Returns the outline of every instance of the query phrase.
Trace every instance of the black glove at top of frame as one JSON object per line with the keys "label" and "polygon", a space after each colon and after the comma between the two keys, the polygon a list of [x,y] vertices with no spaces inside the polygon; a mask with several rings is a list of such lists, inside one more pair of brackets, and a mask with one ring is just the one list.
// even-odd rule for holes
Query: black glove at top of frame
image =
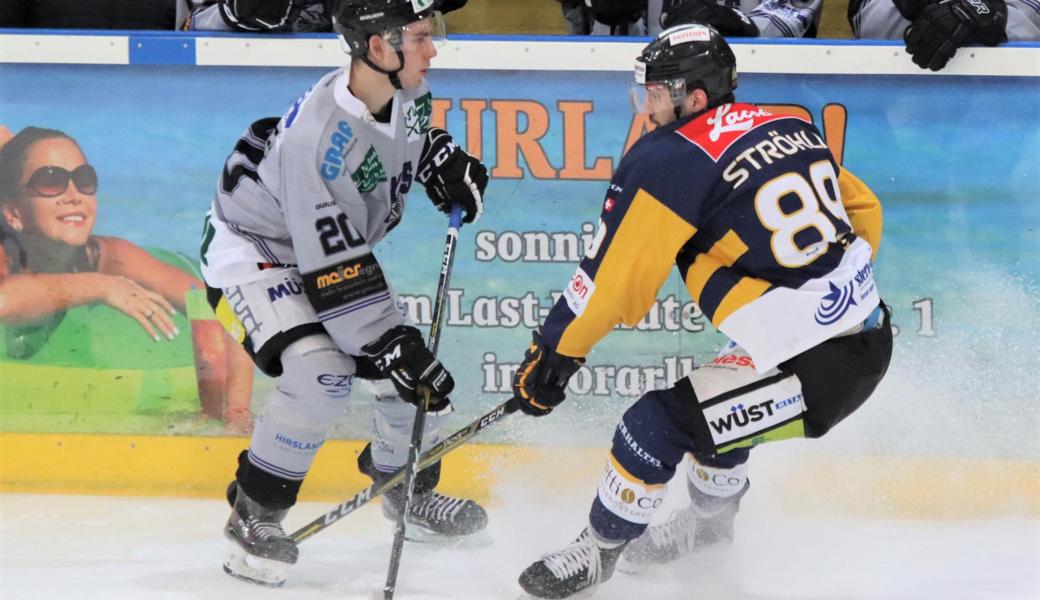
{"label": "black glove at top of frame", "polygon": [[454,381],[451,375],[433,355],[424,343],[421,333],[414,327],[406,325],[399,325],[385,332],[379,339],[362,347],[362,351],[371,356],[376,367],[382,375],[389,378],[402,398],[412,404],[419,405],[423,398],[418,386],[424,386],[431,392],[431,403],[426,409],[430,412],[439,412],[451,406],[448,397],[454,387]]}
{"label": "black glove at top of frame", "polygon": [[535,416],[543,416],[548,414],[558,405],[564,401],[566,386],[569,380],[585,361],[581,358],[575,358],[564,356],[545,346],[539,332],[535,330],[532,342],[525,354],[524,359],[514,377],[512,386],[513,392],[512,404],[527,414]]}
{"label": "black glove at top of frame", "polygon": [[718,30],[723,36],[732,37],[758,37],[760,33],[759,29],[751,19],[740,10],[721,5],[713,0],[676,0],[661,14],[660,23],[662,28],[666,29],[676,25],[695,23],[706,24]]}
{"label": "black glove at top of frame", "polygon": [[480,161],[461,150],[445,130],[438,128],[430,128],[420,159],[420,165],[416,179],[425,186],[428,195],[437,209],[445,213],[450,213],[452,204],[460,204],[465,212],[463,223],[475,222],[483,212],[483,195],[488,183],[488,173],[486,168]]}
{"label": "black glove at top of frame", "polygon": [[1004,0],[943,0],[936,3],[925,6],[904,33],[907,51],[918,66],[935,71],[941,70],[954,55],[958,48],[971,44],[984,44],[991,47],[1006,41],[1007,9]]}
{"label": "black glove at top of frame", "polygon": [[619,26],[638,21],[647,9],[647,0],[590,0],[591,11],[596,21],[611,26]]}
{"label": "black glove at top of frame", "polygon": [[273,31],[282,29],[288,20],[292,5],[292,0],[221,0],[219,8],[220,14],[227,25],[234,30],[247,31]]}

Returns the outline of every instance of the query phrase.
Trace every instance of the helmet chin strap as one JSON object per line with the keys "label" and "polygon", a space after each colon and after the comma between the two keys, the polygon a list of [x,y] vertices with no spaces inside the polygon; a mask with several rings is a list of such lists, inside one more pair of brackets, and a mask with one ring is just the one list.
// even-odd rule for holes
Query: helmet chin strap
{"label": "helmet chin strap", "polygon": [[403,68],[404,64],[404,56],[402,50],[395,49],[399,62],[400,67],[396,69],[390,70],[383,69],[370,60],[367,54],[361,57],[361,60],[372,69],[387,76],[394,88],[399,90],[403,89],[399,79],[398,74]]}

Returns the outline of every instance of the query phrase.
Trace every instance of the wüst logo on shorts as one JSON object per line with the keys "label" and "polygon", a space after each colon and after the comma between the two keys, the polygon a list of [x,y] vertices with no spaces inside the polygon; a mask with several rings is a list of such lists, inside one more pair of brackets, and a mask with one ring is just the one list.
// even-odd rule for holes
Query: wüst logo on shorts
{"label": "w\u00fcst logo on shorts", "polygon": [[838,321],[844,316],[851,306],[857,305],[853,296],[855,287],[855,283],[851,281],[848,284],[840,288],[829,282],[830,292],[824,296],[814,315],[815,321],[821,325],[829,325]]}

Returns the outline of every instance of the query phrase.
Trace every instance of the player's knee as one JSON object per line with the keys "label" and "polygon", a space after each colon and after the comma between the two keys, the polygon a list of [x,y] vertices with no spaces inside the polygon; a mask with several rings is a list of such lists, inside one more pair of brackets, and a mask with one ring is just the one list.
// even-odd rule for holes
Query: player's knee
{"label": "player's knee", "polygon": [[339,415],[345,406],[345,402],[351,391],[354,379],[354,366],[353,359],[342,353],[328,336],[320,335],[307,337],[290,344],[282,354],[281,359],[284,370],[278,381],[277,393],[271,401],[290,405],[293,410],[320,422],[327,422]]}
{"label": "player's knee", "polygon": [[676,418],[681,401],[672,389],[647,392],[625,412],[615,432],[612,447],[612,454],[622,467],[643,481],[653,484],[668,482],[683,456],[690,448],[690,438]]}

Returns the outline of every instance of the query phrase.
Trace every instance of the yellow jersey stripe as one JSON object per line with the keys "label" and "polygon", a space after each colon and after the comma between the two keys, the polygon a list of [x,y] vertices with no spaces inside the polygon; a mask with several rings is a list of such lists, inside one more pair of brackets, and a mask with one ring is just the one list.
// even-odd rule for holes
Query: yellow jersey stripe
{"label": "yellow jersey stripe", "polygon": [[648,490],[652,490],[661,488],[668,484],[649,484],[634,476],[623,467],[616,458],[611,450],[608,454],[608,459],[610,462],[613,469],[623,478],[631,483],[642,487]]}
{"label": "yellow jersey stripe", "polygon": [[620,322],[633,327],[645,315],[655,300],[658,292],[673,267],[677,253],[696,231],[694,227],[645,190],[640,189],[636,193],[607,248],[601,250],[604,254],[594,277],[595,289],[582,315],[575,318],[564,331],[556,349],[562,355],[576,357],[585,357],[593,345],[605,336]]}
{"label": "yellow jersey stripe", "polygon": [[770,283],[761,279],[749,277],[742,277],[739,282],[728,291],[719,305],[711,316],[711,321],[716,328],[733,312],[743,306],[757,299],[771,287]]}
{"label": "yellow jersey stripe", "polygon": [[839,172],[838,182],[842,203],[847,213],[856,235],[869,243],[872,249],[872,259],[876,258],[882,235],[883,219],[882,208],[879,200],[869,187],[847,170],[843,168]]}
{"label": "yellow jersey stripe", "polygon": [[730,230],[712,246],[708,253],[698,255],[689,269],[685,277],[685,284],[695,302],[700,304],[703,291],[709,280],[719,268],[731,266],[744,254],[748,251],[748,247],[734,230]]}

